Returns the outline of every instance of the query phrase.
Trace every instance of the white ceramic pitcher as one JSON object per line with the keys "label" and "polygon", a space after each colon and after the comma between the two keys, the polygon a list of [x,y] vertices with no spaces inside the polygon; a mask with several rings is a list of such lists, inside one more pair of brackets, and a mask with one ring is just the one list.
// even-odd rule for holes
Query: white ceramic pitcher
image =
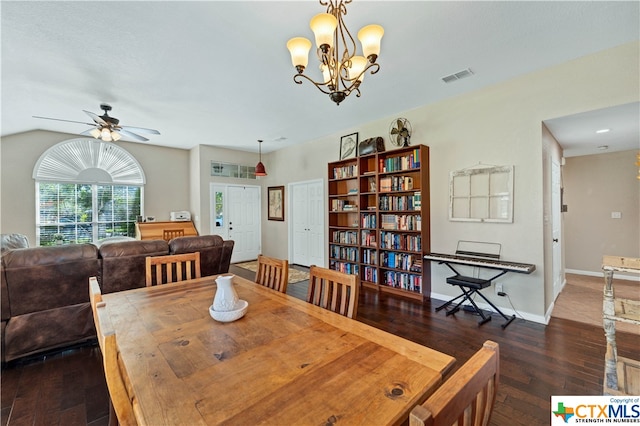
{"label": "white ceramic pitcher", "polygon": [[220,276],[216,278],[217,288],[214,298],[213,305],[213,309],[216,311],[233,311],[238,300],[238,296],[233,285],[233,275],[228,275],[226,276]]}

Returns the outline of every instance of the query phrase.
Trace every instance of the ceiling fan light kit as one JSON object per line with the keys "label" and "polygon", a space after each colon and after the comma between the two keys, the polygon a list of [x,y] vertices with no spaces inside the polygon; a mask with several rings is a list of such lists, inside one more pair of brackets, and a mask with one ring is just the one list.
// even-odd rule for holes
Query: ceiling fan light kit
{"label": "ceiling fan light kit", "polygon": [[308,63],[308,55],[312,45],[310,41],[303,37],[296,37],[289,40],[287,46],[290,52],[292,63],[298,73],[293,78],[295,83],[300,84],[306,79],[316,86],[322,92],[329,95],[330,99],[338,105],[354,91],[359,98],[361,93],[359,88],[367,71],[374,75],[381,68],[376,61],[380,51],[380,42],[385,30],[379,25],[374,24],[363,27],[357,34],[362,46],[363,56],[356,55],[356,44],[354,39],[343,21],[343,15],[347,14],[346,5],[353,0],[332,0],[326,1],[320,0],[320,4],[327,7],[327,12],[316,15],[310,22],[310,27],[314,33],[322,78],[321,82],[315,81],[304,73]]}
{"label": "ceiling fan light kit", "polygon": [[88,125],[94,127],[79,134],[85,135],[89,135],[95,138],[108,142],[120,140],[124,136],[137,141],[146,141],[150,140],[134,132],[138,132],[160,135],[159,131],[152,129],[119,125],[120,120],[107,114],[113,108],[106,103],[101,103],[100,108],[105,112],[101,116],[89,111],[83,110],[92,119],[94,123],[90,123],[46,117],[36,116],[32,116],[35,118],[62,121]]}

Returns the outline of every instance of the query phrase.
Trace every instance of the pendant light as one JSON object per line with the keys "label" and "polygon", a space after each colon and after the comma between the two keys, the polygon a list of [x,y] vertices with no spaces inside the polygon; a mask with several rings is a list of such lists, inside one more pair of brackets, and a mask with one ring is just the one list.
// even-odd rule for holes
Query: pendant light
{"label": "pendant light", "polygon": [[259,161],[255,168],[255,175],[258,176],[267,176],[267,174],[264,166],[261,160],[261,146],[262,140],[258,140],[259,146]]}

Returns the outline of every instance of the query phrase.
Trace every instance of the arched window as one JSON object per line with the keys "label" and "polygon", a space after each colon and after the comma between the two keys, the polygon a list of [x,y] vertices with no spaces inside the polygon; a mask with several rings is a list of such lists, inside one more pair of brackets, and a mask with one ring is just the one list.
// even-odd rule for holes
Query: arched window
{"label": "arched window", "polygon": [[124,149],[112,143],[94,139],[80,138],[58,143],[43,153],[34,167],[33,176],[36,182],[36,243],[41,246],[46,245],[93,242],[111,236],[135,236],[135,222],[138,216],[142,214],[143,187],[145,182],[144,172],[135,158]]}

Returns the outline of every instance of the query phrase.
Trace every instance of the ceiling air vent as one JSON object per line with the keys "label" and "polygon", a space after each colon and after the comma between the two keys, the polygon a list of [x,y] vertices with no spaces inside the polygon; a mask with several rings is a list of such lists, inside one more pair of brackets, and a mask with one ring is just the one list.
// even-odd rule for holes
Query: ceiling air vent
{"label": "ceiling air vent", "polygon": [[468,77],[472,76],[473,74],[472,70],[468,67],[467,69],[442,77],[442,79],[445,83],[449,83]]}

